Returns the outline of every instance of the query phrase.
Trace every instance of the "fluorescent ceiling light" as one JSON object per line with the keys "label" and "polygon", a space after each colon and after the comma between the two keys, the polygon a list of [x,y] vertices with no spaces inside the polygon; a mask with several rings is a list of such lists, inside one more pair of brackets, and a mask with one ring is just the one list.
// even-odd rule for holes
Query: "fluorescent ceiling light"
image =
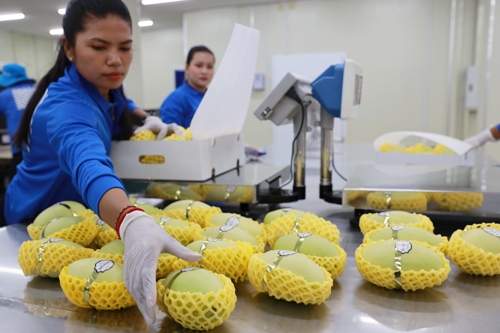
{"label": "fluorescent ceiling light", "polygon": [[144,27],[151,26],[153,25],[153,21],[151,20],[142,20],[144,21],[139,21],[138,24],[139,27]]}
{"label": "fluorescent ceiling light", "polygon": [[142,4],[144,5],[148,5],[164,3],[174,2],[181,1],[185,1],[183,0],[142,0]]}
{"label": "fluorescent ceiling light", "polygon": [[48,32],[52,35],[63,35],[64,32],[62,28],[58,29],[52,29]]}
{"label": "fluorescent ceiling light", "polygon": [[66,8],[60,8],[62,9],[58,9],[58,13],[61,15],[65,15],[66,11]]}
{"label": "fluorescent ceiling light", "polygon": [[17,14],[0,15],[0,21],[6,21],[15,20],[24,19],[25,17],[26,16],[22,13],[15,13]]}

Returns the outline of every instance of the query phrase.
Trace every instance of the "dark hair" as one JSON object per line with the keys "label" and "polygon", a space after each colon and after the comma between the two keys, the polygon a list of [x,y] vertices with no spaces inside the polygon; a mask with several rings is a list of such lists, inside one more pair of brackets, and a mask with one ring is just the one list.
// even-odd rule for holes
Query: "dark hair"
{"label": "dark hair", "polygon": [[199,52],[205,52],[211,54],[213,57],[215,63],[215,57],[213,53],[208,47],[201,45],[197,46],[192,47],[190,50],[189,50],[186,62],[186,65],[189,65],[191,62],[195,54]]}
{"label": "dark hair", "polygon": [[[109,15],[114,15],[118,16],[130,24],[132,30],[132,20],[128,9],[122,0],[72,0],[67,5],[66,12],[63,18],[62,26],[64,31],[64,37],[70,47],[74,47],[76,42],[76,35],[80,32],[84,31],[86,20],[91,17],[104,18]],[[65,53],[61,38],[58,44],[57,57],[54,65],[40,81],[34,93],[26,106],[20,125],[14,137],[14,144],[20,149],[24,144],[28,144],[29,140],[31,121],[34,111],[51,83],[56,81],[64,75],[65,69],[71,65],[71,63]],[[133,126],[130,113],[125,110],[122,114],[119,122],[122,129],[120,139],[125,139],[131,137],[133,130]],[[120,87],[120,93],[125,97],[122,87]]]}

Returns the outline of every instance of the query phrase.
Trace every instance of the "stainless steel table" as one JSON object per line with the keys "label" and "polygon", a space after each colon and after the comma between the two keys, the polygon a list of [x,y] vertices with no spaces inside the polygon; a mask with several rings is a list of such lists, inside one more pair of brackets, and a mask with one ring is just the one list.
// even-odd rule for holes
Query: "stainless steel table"
{"label": "stainless steel table", "polygon": [[[311,211],[335,223],[341,231],[341,245],[349,255],[344,273],[334,283],[331,296],[324,304],[307,306],[274,299],[264,294],[257,294],[249,282],[236,284],[238,300],[235,309],[225,324],[212,331],[225,333],[236,332],[386,332],[412,331],[465,333],[478,332],[497,332],[500,325],[500,277],[476,277],[463,274],[451,263],[452,270],[448,278],[441,286],[416,292],[391,291],[373,285],[363,279],[357,270],[353,254],[362,239],[362,234],[348,223],[353,211],[317,200],[305,200],[288,206]],[[33,332],[64,332],[68,333],[85,332],[189,332],[157,310],[157,320],[152,327],[147,327],[136,307],[118,311],[97,311],[79,308],[71,304],[62,292],[57,279],[24,277],[17,263],[17,251],[22,242],[29,239],[24,225],[15,225],[0,229],[0,332],[18,333]]]}

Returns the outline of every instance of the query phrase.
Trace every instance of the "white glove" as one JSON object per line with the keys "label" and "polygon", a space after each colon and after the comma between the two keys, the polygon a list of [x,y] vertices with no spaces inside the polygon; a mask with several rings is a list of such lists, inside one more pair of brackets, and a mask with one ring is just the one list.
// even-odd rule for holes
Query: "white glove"
{"label": "white glove", "polygon": [[144,130],[150,130],[156,134],[157,134],[157,140],[161,140],[166,136],[173,133],[184,136],[184,134],[181,130],[177,124],[173,123],[169,124],[164,124],[160,117],[154,116],[145,117],[144,125],[137,128],[134,132],[134,134],[138,134],[140,132]]}
{"label": "white glove", "polygon": [[126,287],[133,297],[139,309],[143,315],[148,325],[152,325],[155,321],[155,314],[154,307],[156,303],[156,272],[159,255],[166,252],[188,261],[196,262],[201,260],[201,254],[189,250],[172,237],[147,214],[140,211],[133,211],[125,216],[119,230],[124,246],[124,278]]}
{"label": "white glove", "polygon": [[490,128],[487,128],[479,133],[464,140],[466,142],[470,144],[475,148],[478,148],[482,146],[486,143],[491,141],[492,142],[496,141],[496,139],[494,138]]}

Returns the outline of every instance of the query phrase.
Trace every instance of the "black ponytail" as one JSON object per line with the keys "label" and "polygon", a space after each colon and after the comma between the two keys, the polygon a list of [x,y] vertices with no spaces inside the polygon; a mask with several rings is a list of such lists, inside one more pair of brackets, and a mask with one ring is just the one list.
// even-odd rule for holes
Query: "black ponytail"
{"label": "black ponytail", "polygon": [[[115,15],[128,22],[132,30],[132,20],[129,12],[122,0],[71,0],[67,6],[62,25],[64,32],[64,37],[59,41],[56,60],[54,65],[40,81],[35,91],[26,107],[18,129],[13,140],[15,146],[21,149],[24,144],[28,144],[30,135],[31,121],[35,110],[50,84],[57,81],[64,73],[65,69],[71,65],[71,61],[67,58],[62,42],[65,37],[69,47],[74,48],[76,41],[76,34],[85,30],[85,20],[90,17],[104,18],[108,15]],[[125,109],[119,122],[122,129],[120,139],[128,139],[131,135],[133,131],[133,127],[132,118],[128,109]],[[125,99],[124,89],[120,89],[121,94]]]}

